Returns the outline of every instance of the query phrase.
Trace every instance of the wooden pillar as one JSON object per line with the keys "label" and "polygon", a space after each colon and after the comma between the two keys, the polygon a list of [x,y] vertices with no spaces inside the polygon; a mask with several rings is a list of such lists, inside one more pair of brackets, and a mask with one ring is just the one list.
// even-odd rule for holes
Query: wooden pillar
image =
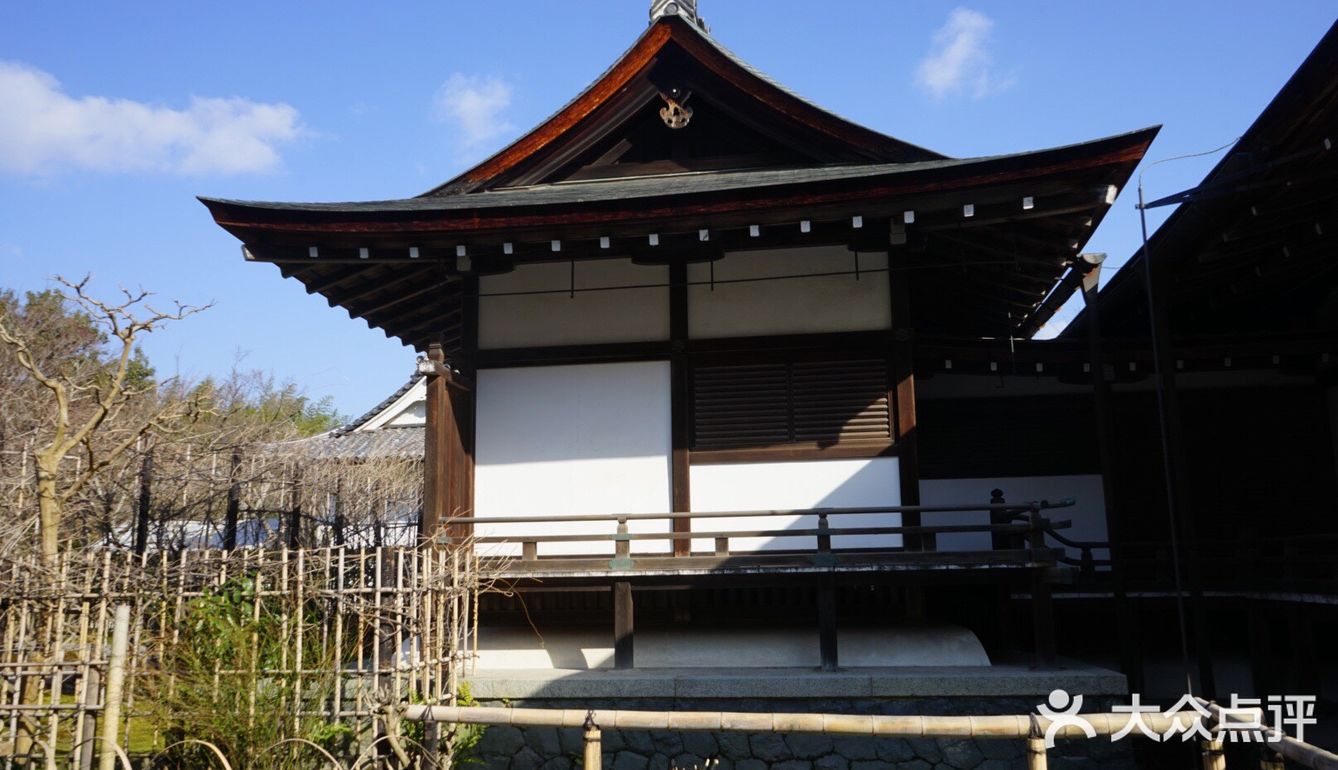
{"label": "wooden pillar", "polygon": [[225,514],[223,541],[224,550],[234,550],[237,546],[237,534],[240,506],[241,462],[240,450],[234,449],[231,455],[229,474],[229,483]]}
{"label": "wooden pillar", "polygon": [[817,593],[817,608],[819,631],[820,663],[822,671],[836,671],[839,667],[837,628],[837,603],[835,579],[830,573],[820,577]]}
{"label": "wooden pillar", "polygon": [[1100,264],[1096,264],[1083,278],[1082,294],[1087,312],[1088,357],[1091,370],[1097,443],[1111,564],[1112,591],[1115,604],[1115,620],[1121,666],[1133,693],[1143,690],[1143,663],[1137,647],[1137,619],[1128,600],[1123,524],[1116,494],[1114,437],[1111,389],[1106,376],[1100,321],[1099,284]]}
{"label": "wooden pillar", "polygon": [[135,554],[144,554],[147,550],[151,504],[151,490],[153,470],[153,450],[151,446],[143,455],[139,477],[139,495],[136,522],[134,549]]}
{"label": "wooden pillar", "polygon": [[335,489],[332,495],[333,541],[336,546],[344,546],[346,539],[346,519],[342,507],[342,482],[337,479]]}
{"label": "wooden pillar", "polygon": [[[1338,373],[1330,372],[1327,378],[1321,380],[1321,385],[1325,388],[1332,456],[1335,474],[1335,480],[1338,481]],[[1338,496],[1338,486],[1332,491]]]}
{"label": "wooden pillar", "polygon": [[1196,522],[1192,499],[1189,468],[1178,389],[1168,301],[1169,287],[1169,267],[1164,260],[1152,260],[1144,232],[1145,289],[1149,310],[1150,331],[1155,363],[1155,380],[1158,403],[1168,510],[1173,526],[1174,557],[1180,560],[1189,597],[1189,610],[1192,618],[1193,640],[1199,678],[1198,694],[1207,699],[1215,698],[1215,680],[1210,646],[1211,640],[1203,597]]}
{"label": "wooden pillar", "polygon": [[302,497],[302,474],[299,466],[294,472],[291,491],[291,507],[288,514],[287,531],[287,545],[289,549],[296,550],[301,547]]}
{"label": "wooden pillar", "polygon": [[612,588],[614,619],[614,661],[616,669],[632,669],[634,665],[634,605],[631,584],[627,581],[614,581]]}
{"label": "wooden pillar", "polygon": [[[1031,599],[1033,623],[1034,666],[1038,669],[1047,669],[1055,667],[1057,657],[1052,589],[1048,573],[1049,567],[1042,566],[1032,569],[1032,594]],[[1042,557],[1041,551],[1045,548],[1042,526],[1043,522],[1040,510],[1034,506],[1029,516],[1030,531],[1029,536],[1033,561],[1040,561]]]}
{"label": "wooden pillar", "polygon": [[[914,369],[914,337],[910,287],[911,271],[905,269],[906,256],[904,246],[888,244],[888,266],[889,298],[892,323],[892,342],[889,352],[891,389],[889,400],[895,410],[894,414],[901,500],[903,506],[917,506],[921,504],[919,481],[918,442]],[[906,549],[935,550],[936,544],[933,534],[903,536]],[[921,514],[917,512],[902,513],[902,526],[921,526]]]}
{"label": "wooden pillar", "polygon": [[[670,286],[669,290],[671,346],[671,477],[672,511],[687,512],[691,511],[690,492],[690,361],[687,354],[688,336],[688,306],[687,265],[680,260],[670,264]],[[676,556],[690,556],[692,541],[687,539],[674,539],[672,553]],[[687,518],[672,519],[672,532],[685,533],[691,531],[691,520]]]}
{"label": "wooden pillar", "polygon": [[452,422],[445,370],[444,350],[439,343],[431,343],[428,348],[427,359],[432,369],[425,375],[426,401],[422,510],[419,526],[419,541],[433,537],[448,514],[448,457],[447,442],[451,429],[447,422]]}

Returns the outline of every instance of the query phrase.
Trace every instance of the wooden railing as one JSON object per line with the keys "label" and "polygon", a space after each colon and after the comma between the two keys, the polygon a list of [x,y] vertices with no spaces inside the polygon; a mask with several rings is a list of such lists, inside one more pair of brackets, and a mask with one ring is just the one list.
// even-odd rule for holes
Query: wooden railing
{"label": "wooden railing", "polygon": [[[1338,549],[1338,533],[1321,533],[1312,535],[1253,537],[1200,541],[1194,548],[1202,586],[1207,590],[1338,594],[1338,561],[1332,556]],[[1156,590],[1174,584],[1171,544],[1167,541],[1133,541],[1121,544],[1125,586],[1134,590]],[[1113,565],[1112,557],[1096,558],[1094,552],[1111,550],[1111,543],[1104,541],[1076,541],[1050,530],[1046,538],[1079,553],[1079,557],[1057,556],[1058,563],[1078,567],[1081,584],[1098,588],[1107,580]]]}
{"label": "wooden railing", "polygon": [[[509,526],[534,523],[537,531],[571,523],[606,523],[610,531],[544,535],[541,531],[516,535],[479,534],[468,539],[479,547],[520,544],[521,551],[514,563],[519,567],[544,565],[555,566],[558,561],[583,561],[585,567],[594,567],[592,555],[556,555],[539,553],[543,544],[589,543],[593,547],[610,542],[614,545],[613,558],[607,562],[607,570],[633,570],[648,557],[632,553],[632,542],[712,540],[714,546],[710,554],[689,554],[687,558],[706,562],[761,557],[758,551],[738,552],[730,543],[742,538],[768,538],[778,541],[806,538],[816,539],[816,548],[777,549],[770,552],[792,566],[805,563],[818,567],[836,567],[840,554],[918,554],[921,562],[953,561],[953,557],[936,549],[938,535],[969,533],[989,533],[993,548],[974,553],[986,562],[1055,561],[1045,544],[1044,535],[1070,526],[1070,521],[1052,521],[1041,515],[1048,510],[1072,507],[1073,499],[1040,501],[1017,504],[996,503],[980,505],[836,507],[802,509],[700,512],[590,514],[566,516],[504,516],[451,518],[452,527]],[[919,523],[876,526],[832,526],[832,516],[900,515],[917,523],[921,518],[953,513],[979,513],[987,515],[989,523],[928,525]],[[813,525],[790,528],[777,528],[686,531],[674,522],[770,517],[813,518]],[[834,548],[831,539],[843,537],[888,537],[901,536],[902,544],[852,548]],[[668,526],[660,532],[630,532],[629,523],[640,521],[665,521]],[[450,545],[463,540],[447,533],[438,539]]]}
{"label": "wooden railing", "polygon": [[[725,579],[747,574],[815,581],[820,659],[824,670],[837,669],[836,575],[840,574],[951,571],[1013,570],[1031,581],[1036,663],[1047,668],[1055,663],[1054,629],[1050,593],[1050,570],[1057,562],[1057,553],[1046,546],[1046,535],[1071,524],[1066,521],[1053,522],[1042,515],[1049,510],[1072,507],[1073,499],[1055,502],[1039,501],[1022,504],[995,502],[983,505],[842,507],[790,510],[596,514],[556,517],[540,516],[464,517],[451,519],[438,541],[453,546],[466,542],[459,535],[477,526],[531,524],[547,527],[574,522],[605,524],[612,531],[563,534],[526,533],[514,536],[472,532],[468,539],[488,563],[487,547],[520,543],[519,558],[498,558],[498,573],[503,579],[568,580],[586,586],[611,586],[613,595],[615,667],[633,668],[633,580],[685,576]],[[813,518],[814,525],[794,527],[689,532],[675,522],[768,517]],[[703,540],[714,541],[712,553],[677,555],[632,553],[633,542]],[[934,544],[939,534],[988,533],[991,547],[974,551],[937,551]],[[737,552],[730,543],[740,538],[770,538],[777,541],[810,538],[816,542],[812,548]],[[613,555],[547,555],[539,553],[540,545],[557,543],[613,544]],[[880,526],[833,526],[832,516],[900,515],[911,523]],[[988,523],[924,525],[921,519],[953,513],[981,513]],[[885,542],[866,547],[836,548],[834,537],[882,537]],[[663,520],[669,525],[659,532],[631,532],[630,522]],[[900,535],[900,545],[887,539]]]}

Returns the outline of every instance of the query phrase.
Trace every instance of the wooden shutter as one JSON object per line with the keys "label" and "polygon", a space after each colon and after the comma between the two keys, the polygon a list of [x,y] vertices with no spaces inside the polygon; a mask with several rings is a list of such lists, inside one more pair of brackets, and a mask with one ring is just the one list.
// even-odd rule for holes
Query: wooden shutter
{"label": "wooden shutter", "polygon": [[718,365],[699,365],[693,369],[693,450],[706,450],[804,445],[819,450],[830,446],[889,445],[892,439],[888,365],[884,358],[830,359]]}

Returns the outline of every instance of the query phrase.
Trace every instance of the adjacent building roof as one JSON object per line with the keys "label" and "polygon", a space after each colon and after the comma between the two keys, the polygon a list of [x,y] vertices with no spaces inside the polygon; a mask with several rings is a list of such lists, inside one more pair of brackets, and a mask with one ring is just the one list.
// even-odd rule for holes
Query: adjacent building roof
{"label": "adjacent building roof", "polygon": [[[1286,335],[1328,337],[1338,328],[1338,256],[1333,235],[1338,231],[1338,102],[1338,26],[1334,25],[1266,108],[1196,188],[1151,203],[1180,203],[1177,209],[1150,238],[1148,251],[1167,291],[1172,333],[1180,339],[1247,341],[1250,337]],[[1100,293],[1102,335],[1137,340],[1148,336],[1144,252],[1140,248]],[[1084,334],[1090,316],[1084,310],[1061,335],[1072,339]]]}

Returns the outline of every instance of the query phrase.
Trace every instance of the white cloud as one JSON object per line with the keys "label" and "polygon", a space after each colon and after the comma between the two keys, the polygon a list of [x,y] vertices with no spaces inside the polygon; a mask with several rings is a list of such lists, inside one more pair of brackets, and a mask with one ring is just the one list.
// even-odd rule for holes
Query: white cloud
{"label": "white cloud", "polygon": [[259,103],[242,98],[191,98],[185,109],[96,96],[71,97],[51,74],[21,63],[0,61],[0,164],[0,171],[23,175],[37,176],[72,170],[111,172],[140,171],[192,174],[229,174],[263,172],[276,168],[281,161],[276,146],[295,139],[303,133],[297,110],[288,105]]}
{"label": "white cloud", "polygon": [[915,83],[938,100],[961,91],[968,91],[973,98],[979,99],[1012,86],[1017,81],[1014,74],[1001,75],[996,72],[990,48],[994,20],[977,11],[959,7],[951,12],[945,24],[934,33],[930,53],[918,64],[915,74]]}
{"label": "white cloud", "polygon": [[453,127],[459,133],[455,138],[461,151],[467,153],[479,149],[482,145],[512,132],[515,127],[502,116],[511,103],[512,93],[509,83],[500,78],[453,73],[436,93],[435,104],[439,118]]}

